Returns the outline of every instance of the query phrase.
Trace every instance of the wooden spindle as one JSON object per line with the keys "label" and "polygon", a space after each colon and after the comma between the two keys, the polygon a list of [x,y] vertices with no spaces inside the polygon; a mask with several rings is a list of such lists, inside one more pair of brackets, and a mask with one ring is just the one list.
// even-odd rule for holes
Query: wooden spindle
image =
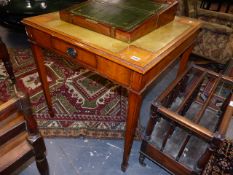
{"label": "wooden spindle", "polygon": [[204,104],[201,109],[198,113],[197,116],[196,114],[193,120],[194,123],[199,123],[199,122],[201,119],[203,115],[211,100],[221,79],[221,75],[220,77],[214,80],[214,83],[210,91],[210,93],[208,97],[204,103]]}
{"label": "wooden spindle", "polygon": [[152,105],[151,109],[152,113],[151,111],[151,117],[149,119],[146,130],[144,138],[147,142],[148,141],[150,140],[151,133],[152,134],[155,124],[159,121],[160,117],[160,116],[157,112],[157,110],[159,105],[160,104],[156,103]]}
{"label": "wooden spindle", "polygon": [[192,103],[192,102],[197,95],[200,87],[203,81],[204,81],[204,76],[205,78],[206,73],[202,73],[201,75],[195,83],[191,88],[188,93],[188,94],[185,95],[185,99],[182,102],[177,110],[177,113],[183,115],[185,114]]}
{"label": "wooden spindle", "polygon": [[29,96],[22,93],[21,97],[20,95],[20,100],[18,104],[19,106],[20,104],[19,108],[24,115],[27,122],[26,121],[28,131],[30,135],[38,135],[39,131],[37,125],[37,123],[35,119],[32,114],[33,114],[30,101]]}
{"label": "wooden spindle", "polygon": [[[186,96],[186,98],[185,98],[180,106],[177,111],[178,114],[185,115],[185,114],[192,103],[193,99],[197,96],[199,89],[199,88],[201,85],[203,81],[206,74],[207,73],[202,73],[202,74],[198,79],[196,82],[196,84],[194,85]],[[175,123],[171,124],[163,140],[162,145],[160,150],[163,151],[163,149],[164,149],[169,138],[170,138],[174,131],[176,127]]]}

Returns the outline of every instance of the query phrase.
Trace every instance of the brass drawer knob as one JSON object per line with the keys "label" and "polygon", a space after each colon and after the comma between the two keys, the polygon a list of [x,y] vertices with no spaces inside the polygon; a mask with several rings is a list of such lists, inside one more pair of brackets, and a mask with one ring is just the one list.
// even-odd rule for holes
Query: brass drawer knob
{"label": "brass drawer knob", "polygon": [[72,58],[76,58],[77,54],[76,50],[73,48],[67,48],[67,51],[66,51],[68,55],[72,57]]}

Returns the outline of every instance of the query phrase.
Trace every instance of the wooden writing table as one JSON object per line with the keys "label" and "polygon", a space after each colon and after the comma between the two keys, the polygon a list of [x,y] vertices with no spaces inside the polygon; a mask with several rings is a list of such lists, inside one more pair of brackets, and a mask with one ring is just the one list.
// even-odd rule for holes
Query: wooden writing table
{"label": "wooden writing table", "polygon": [[29,38],[39,73],[50,114],[53,115],[51,96],[49,92],[49,86],[47,80],[47,75],[44,64],[44,58],[42,48],[46,48],[62,55],[67,59],[71,60],[99,74],[104,77],[117,83],[128,89],[128,113],[126,125],[123,159],[121,167],[124,172],[128,165],[128,161],[139,116],[143,93],[152,82],[170,65],[182,54],[178,74],[184,71],[190,54],[192,50],[192,46],[200,27],[200,23],[183,17],[176,17],[174,21],[148,34],[129,44],[83,28],[60,20],[58,12],[55,12],[34,17],[27,18],[22,21],[25,24],[27,33]]}

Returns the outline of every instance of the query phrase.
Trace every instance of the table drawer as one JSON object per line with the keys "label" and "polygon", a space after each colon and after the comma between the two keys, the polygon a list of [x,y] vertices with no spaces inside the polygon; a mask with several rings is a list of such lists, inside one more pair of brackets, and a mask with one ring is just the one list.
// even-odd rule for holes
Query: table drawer
{"label": "table drawer", "polygon": [[26,27],[26,31],[27,35],[30,39],[31,40],[37,43],[37,44],[46,48],[51,48],[51,36],[48,34],[39,30],[31,28],[32,27]]}
{"label": "table drawer", "polygon": [[90,66],[94,68],[96,68],[96,59],[95,55],[89,52],[78,47],[68,43],[56,38],[53,38],[52,41],[52,47],[70,58],[75,60],[81,63],[83,63]]}

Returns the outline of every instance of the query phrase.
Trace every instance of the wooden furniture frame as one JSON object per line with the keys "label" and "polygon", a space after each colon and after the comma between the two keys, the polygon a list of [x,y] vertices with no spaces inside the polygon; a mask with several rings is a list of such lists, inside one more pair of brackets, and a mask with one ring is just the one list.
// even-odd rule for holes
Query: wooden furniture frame
{"label": "wooden furniture frame", "polygon": [[12,66],[7,49],[5,45],[0,39],[0,58],[3,62],[14,86],[15,93],[15,97],[12,97],[9,101],[5,102],[0,105],[0,168],[0,174],[8,175],[15,171],[26,162],[33,157],[35,158],[37,167],[41,175],[49,175],[49,170],[48,165],[46,157],[46,149],[43,138],[40,134],[35,120],[32,115],[32,112],[30,100],[28,96],[17,90],[16,85],[16,80],[14,75]]}
{"label": "wooden furniture frame", "polygon": [[[157,28],[162,26],[168,23],[174,19],[177,8],[178,1],[174,0],[167,1],[161,0],[145,1],[140,3],[149,3],[150,5],[149,9],[144,8],[144,10],[140,9],[141,4],[138,6],[133,5],[133,9],[127,5],[130,1],[119,1],[118,5],[114,2],[109,1],[103,1],[89,0],[75,6],[60,11],[60,18],[65,21],[78,25],[103,34],[129,43],[152,31]],[[126,30],[124,27],[118,27],[110,25],[107,21],[103,22],[99,19],[95,16],[96,14],[96,9],[92,5],[97,2],[97,9],[101,4],[104,6],[110,6],[104,9],[111,9],[113,12],[119,8],[133,12],[137,11],[144,12],[144,18],[147,14],[152,13],[151,7],[154,3],[167,5],[167,7],[157,11],[153,10],[154,14],[149,16],[149,17],[138,24],[132,28]],[[85,15],[85,11],[88,11],[88,14],[93,14],[93,12],[89,12],[93,9],[95,15],[88,17],[82,16]],[[133,22],[134,22],[142,16],[133,15],[138,17],[134,20],[131,19],[131,23],[129,23],[125,26],[131,26]],[[93,7],[90,9],[85,9],[83,15],[81,8],[91,5]],[[81,11],[79,15],[77,15],[72,11],[78,9]],[[111,18],[116,18],[116,16],[111,16]],[[104,18],[106,21],[106,14]],[[124,2],[128,2],[125,5]],[[116,12],[114,15],[118,15]],[[112,24],[115,21],[111,21]],[[92,18],[97,18],[93,20]],[[121,15],[124,17],[124,14]],[[99,13],[103,13],[102,11]]]}
{"label": "wooden furniture frame", "polygon": [[122,170],[125,171],[128,165],[128,161],[138,121],[143,94],[150,84],[181,55],[181,60],[178,74],[185,70],[188,59],[191,52],[193,43],[200,27],[199,21],[193,21],[186,18],[177,18],[172,22],[129,44],[106,36],[60,20],[59,14],[56,12],[35,17],[27,18],[22,21],[25,25],[28,36],[34,55],[42,85],[50,113],[54,117],[54,112],[52,106],[51,96],[49,92],[49,85],[47,81],[47,75],[44,63],[44,58],[42,48],[46,48],[62,55],[67,59],[79,64],[128,89],[128,114],[126,124],[124,151],[122,165]]}
{"label": "wooden furniture frame", "polygon": [[[211,153],[215,151],[222,142],[227,129],[233,114],[233,108],[232,104],[233,96],[233,88],[230,92],[223,102],[218,113],[217,123],[212,131],[201,125],[200,122],[207,108],[209,108],[217,88],[220,83],[225,82],[229,83],[233,87],[233,78],[222,75],[198,66],[194,65],[188,69],[181,75],[174,80],[171,84],[153,103],[151,107],[151,115],[146,130],[145,136],[142,142],[139,161],[143,166],[145,157],[147,157],[152,160],[161,165],[173,173],[182,175],[193,174],[197,174],[201,173],[210,157]],[[189,141],[192,136],[198,137],[206,142],[206,145],[209,145],[205,152],[199,158],[194,168],[192,169],[179,161],[186,148]],[[199,94],[202,83],[207,76],[212,82],[209,93],[205,100],[201,104],[199,109],[192,118],[188,118],[187,113],[192,103],[196,101]],[[168,142],[174,134],[175,129],[179,127],[188,133],[182,141],[180,148],[175,157],[163,151]],[[162,138],[161,147],[156,146],[152,143],[151,138],[152,133],[156,125],[160,120],[162,118],[169,122],[168,128],[165,132]],[[184,93],[185,88],[189,89],[185,94],[182,101],[175,109],[171,109],[171,106],[180,93]],[[188,78],[192,75],[192,71],[198,73],[197,79],[194,80],[194,84],[188,86]],[[176,144],[180,144],[180,142],[176,142]]]}

